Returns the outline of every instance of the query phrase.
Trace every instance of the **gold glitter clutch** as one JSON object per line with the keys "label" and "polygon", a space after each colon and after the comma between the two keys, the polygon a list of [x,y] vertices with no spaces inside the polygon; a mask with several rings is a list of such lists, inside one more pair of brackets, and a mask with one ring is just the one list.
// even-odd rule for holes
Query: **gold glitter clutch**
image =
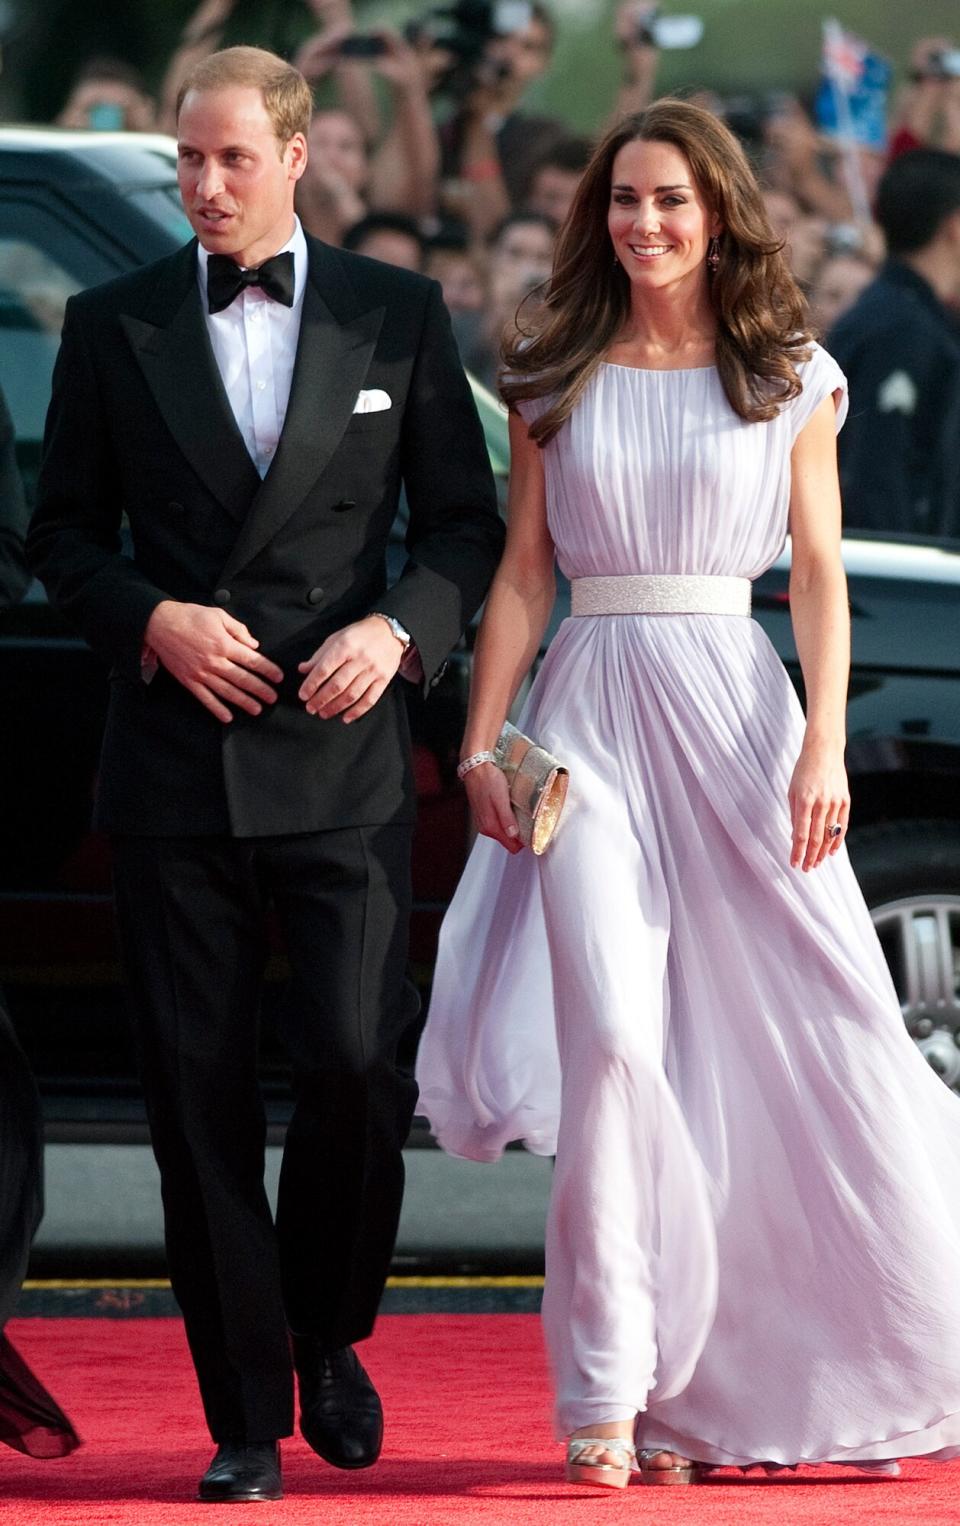
{"label": "gold glitter clutch", "polygon": [[548,846],[561,815],[569,780],[569,771],[559,760],[507,722],[504,726],[494,749],[494,760],[507,779],[511,802],[522,842],[538,855],[542,854]]}

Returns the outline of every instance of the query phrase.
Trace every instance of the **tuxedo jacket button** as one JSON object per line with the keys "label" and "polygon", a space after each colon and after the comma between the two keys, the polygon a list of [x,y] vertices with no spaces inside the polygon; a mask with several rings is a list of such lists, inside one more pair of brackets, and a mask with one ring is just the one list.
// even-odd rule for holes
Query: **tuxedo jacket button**
{"label": "tuxedo jacket button", "polygon": [[334,511],[340,512],[354,509],[357,505],[355,500],[345,498],[332,505]]}
{"label": "tuxedo jacket button", "polygon": [[213,594],[213,600],[215,604],[221,607],[228,605],[231,599],[232,595],[230,590],[225,588],[217,588]]}
{"label": "tuxedo jacket button", "polygon": [[310,589],[307,594],[307,603],[313,606],[320,604],[323,600],[324,596],[324,589],[318,586]]}

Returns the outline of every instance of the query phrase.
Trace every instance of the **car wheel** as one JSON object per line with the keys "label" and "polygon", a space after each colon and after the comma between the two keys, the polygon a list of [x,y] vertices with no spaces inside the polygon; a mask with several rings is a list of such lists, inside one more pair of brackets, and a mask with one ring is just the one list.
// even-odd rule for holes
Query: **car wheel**
{"label": "car wheel", "polygon": [[952,1089],[960,1093],[960,826],[953,822],[930,820],[881,824],[850,834],[850,853],[899,996],[905,1025],[930,1065]]}

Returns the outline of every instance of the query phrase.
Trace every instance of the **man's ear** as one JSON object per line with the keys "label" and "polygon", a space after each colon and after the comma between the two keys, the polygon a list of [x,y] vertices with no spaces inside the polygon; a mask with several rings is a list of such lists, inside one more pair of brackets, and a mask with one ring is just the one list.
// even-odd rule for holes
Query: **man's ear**
{"label": "man's ear", "polygon": [[286,145],[284,151],[284,156],[287,161],[289,177],[295,181],[302,177],[307,165],[308,154],[306,138],[303,133],[297,132],[291,138]]}

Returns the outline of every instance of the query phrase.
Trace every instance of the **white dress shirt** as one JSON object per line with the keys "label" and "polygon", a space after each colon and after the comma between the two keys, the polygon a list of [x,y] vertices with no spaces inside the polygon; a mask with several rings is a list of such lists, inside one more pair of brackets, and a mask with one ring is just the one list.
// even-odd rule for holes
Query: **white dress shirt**
{"label": "white dress shirt", "polygon": [[206,324],[217,366],[241,435],[261,478],[266,476],[280,439],[289,398],[308,270],[307,246],[299,219],[295,217],[294,233],[276,254],[291,251],[294,256],[294,302],[289,308],[271,298],[259,287],[245,287],[229,306],[214,315],[207,310],[207,251],[199,244],[197,271]]}

